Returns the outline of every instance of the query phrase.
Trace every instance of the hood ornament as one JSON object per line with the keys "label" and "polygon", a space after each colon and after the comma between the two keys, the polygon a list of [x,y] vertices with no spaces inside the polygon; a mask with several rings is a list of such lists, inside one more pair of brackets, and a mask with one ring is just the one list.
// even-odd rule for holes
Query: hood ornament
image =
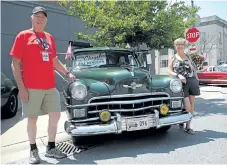
{"label": "hood ornament", "polygon": [[123,85],[124,88],[130,88],[135,90],[136,88],[141,87],[142,87],[142,84],[137,84],[134,82],[133,82],[129,85]]}

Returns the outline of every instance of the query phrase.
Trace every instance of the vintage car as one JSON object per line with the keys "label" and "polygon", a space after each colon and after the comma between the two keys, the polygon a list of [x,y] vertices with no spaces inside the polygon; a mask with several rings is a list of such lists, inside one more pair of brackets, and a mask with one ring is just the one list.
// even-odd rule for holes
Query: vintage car
{"label": "vintage car", "polygon": [[7,77],[2,71],[1,74],[1,118],[11,118],[15,116],[18,110],[18,91],[19,91],[16,85],[8,78]]}
{"label": "vintage car", "polygon": [[199,80],[200,84],[214,84],[223,85],[227,85],[227,68],[223,66],[210,66],[208,67],[203,69],[197,72],[197,73]]}
{"label": "vintage car", "polygon": [[75,49],[70,61],[70,66],[67,66],[77,79],[73,82],[64,78],[65,83],[63,89],[64,98],[67,109],[67,113],[68,119],[65,123],[65,130],[72,138],[75,145],[79,137],[106,134],[119,134],[125,131],[133,131],[153,128],[163,132],[167,131],[171,126],[192,120],[192,115],[185,111],[183,103],[182,83],[178,78],[166,75],[151,75],[144,67],[143,63],[133,51],[127,49],[104,47],[95,47],[91,48]]}

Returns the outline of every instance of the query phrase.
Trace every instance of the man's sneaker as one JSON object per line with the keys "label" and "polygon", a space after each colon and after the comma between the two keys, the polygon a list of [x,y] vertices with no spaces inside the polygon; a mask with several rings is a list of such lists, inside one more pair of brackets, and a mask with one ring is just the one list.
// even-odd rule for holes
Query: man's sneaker
{"label": "man's sneaker", "polygon": [[57,148],[53,148],[51,149],[46,151],[45,156],[48,157],[60,159],[68,157],[67,156],[67,155],[63,153],[59,150]]}
{"label": "man's sneaker", "polygon": [[38,164],[42,161],[41,160],[38,153],[38,149],[37,149],[30,151],[30,155],[29,162],[31,164]]}

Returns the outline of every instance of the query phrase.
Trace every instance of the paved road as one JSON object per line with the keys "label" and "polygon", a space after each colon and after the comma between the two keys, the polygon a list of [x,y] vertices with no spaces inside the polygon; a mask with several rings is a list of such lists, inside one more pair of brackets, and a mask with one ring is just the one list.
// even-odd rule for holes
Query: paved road
{"label": "paved road", "polygon": [[[180,130],[177,126],[172,127],[167,133],[162,135],[158,134],[154,134],[150,131],[145,131],[127,134],[123,136],[119,135],[115,139],[104,136],[102,136],[104,144],[98,146],[80,153],[71,155],[67,159],[61,160],[46,158],[41,154],[44,164],[110,164],[133,164],[156,163],[167,163],[165,164],[174,163],[207,163],[211,164],[222,163],[227,163],[227,94],[216,92],[202,92],[201,96],[197,97],[196,102],[196,116],[193,121],[192,125],[196,132],[196,135],[189,135]],[[28,164],[27,158],[16,162],[12,162],[12,164]]]}

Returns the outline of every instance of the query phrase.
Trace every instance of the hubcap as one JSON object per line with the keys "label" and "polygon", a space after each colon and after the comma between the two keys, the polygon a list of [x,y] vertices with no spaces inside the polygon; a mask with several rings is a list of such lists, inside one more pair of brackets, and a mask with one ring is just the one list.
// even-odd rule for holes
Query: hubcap
{"label": "hubcap", "polygon": [[15,112],[16,108],[16,99],[15,95],[12,95],[10,99],[10,110],[11,112]]}

